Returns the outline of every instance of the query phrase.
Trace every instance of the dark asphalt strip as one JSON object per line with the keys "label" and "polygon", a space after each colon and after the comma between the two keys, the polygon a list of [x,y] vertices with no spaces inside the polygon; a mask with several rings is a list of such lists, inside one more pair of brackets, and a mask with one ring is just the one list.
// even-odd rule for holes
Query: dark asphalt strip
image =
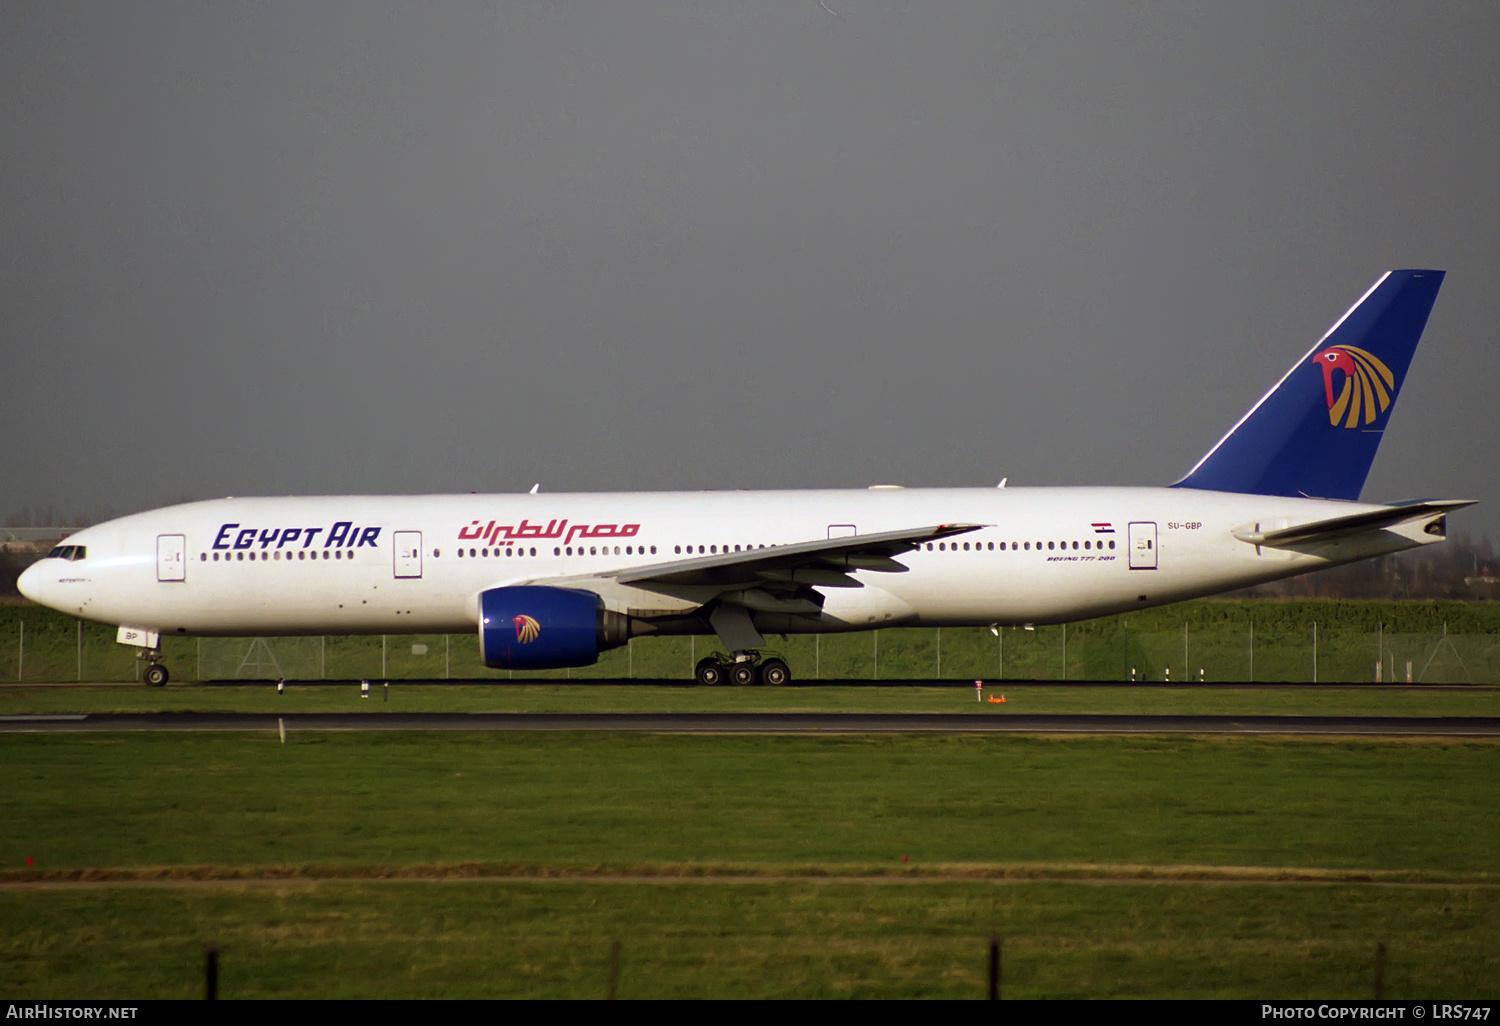
{"label": "dark asphalt strip", "polygon": [[1500,736],[1500,717],[1249,716],[1201,715],[1015,714],[677,713],[292,713],[282,714],[193,712],[185,713],[11,715],[0,717],[0,732],[117,731],[279,731],[332,731],[407,730],[544,732],[575,731],[653,733],[786,734],[1000,733],[1346,735],[1479,737]]}

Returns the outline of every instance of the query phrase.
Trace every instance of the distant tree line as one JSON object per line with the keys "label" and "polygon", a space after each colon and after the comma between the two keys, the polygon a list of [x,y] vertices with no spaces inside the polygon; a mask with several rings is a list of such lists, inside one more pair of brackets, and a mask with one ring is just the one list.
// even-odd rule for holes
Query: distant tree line
{"label": "distant tree line", "polygon": [[[35,539],[33,530],[28,530],[25,541],[13,542],[0,529],[0,599],[20,598],[16,583],[20,574],[49,550],[56,538]],[[115,517],[113,511],[106,511],[96,518],[63,513],[53,506],[26,506],[6,517],[3,528],[58,528],[58,535]]]}
{"label": "distant tree line", "polygon": [[1500,600],[1500,564],[1489,538],[1473,539],[1464,534],[1442,543],[1287,579],[1232,593],[1231,597],[1267,599],[1482,600]]}

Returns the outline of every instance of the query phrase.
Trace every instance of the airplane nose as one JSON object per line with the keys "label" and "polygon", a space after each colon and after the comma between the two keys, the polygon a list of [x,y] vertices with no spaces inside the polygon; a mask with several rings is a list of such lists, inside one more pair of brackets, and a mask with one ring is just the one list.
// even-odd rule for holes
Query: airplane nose
{"label": "airplane nose", "polygon": [[57,580],[56,561],[50,561],[50,565],[43,563],[34,564],[22,572],[17,580],[17,588],[24,597],[40,605],[51,606],[56,594],[55,584]]}
{"label": "airplane nose", "polygon": [[40,588],[42,577],[41,567],[37,564],[33,564],[21,573],[17,581],[17,588],[23,596],[34,602],[41,603]]}

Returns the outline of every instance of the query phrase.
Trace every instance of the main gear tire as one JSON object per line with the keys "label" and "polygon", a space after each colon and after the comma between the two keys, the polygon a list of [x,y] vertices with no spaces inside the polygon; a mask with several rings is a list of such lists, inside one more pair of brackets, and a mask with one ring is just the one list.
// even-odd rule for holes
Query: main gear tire
{"label": "main gear tire", "polygon": [[788,665],[782,660],[778,658],[766,659],[759,669],[760,682],[766,686],[779,687],[787,685],[791,679]]}

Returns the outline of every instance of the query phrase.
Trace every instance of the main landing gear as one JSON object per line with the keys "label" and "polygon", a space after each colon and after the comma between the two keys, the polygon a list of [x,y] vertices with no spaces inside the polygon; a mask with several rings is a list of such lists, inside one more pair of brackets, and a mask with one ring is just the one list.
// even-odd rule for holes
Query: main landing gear
{"label": "main landing gear", "polygon": [[700,660],[695,669],[695,679],[698,684],[706,686],[716,686],[726,681],[741,686],[760,684],[777,687],[790,683],[790,671],[786,661],[775,657],[762,660],[758,653],[745,651],[736,653],[732,660],[714,656]]}

